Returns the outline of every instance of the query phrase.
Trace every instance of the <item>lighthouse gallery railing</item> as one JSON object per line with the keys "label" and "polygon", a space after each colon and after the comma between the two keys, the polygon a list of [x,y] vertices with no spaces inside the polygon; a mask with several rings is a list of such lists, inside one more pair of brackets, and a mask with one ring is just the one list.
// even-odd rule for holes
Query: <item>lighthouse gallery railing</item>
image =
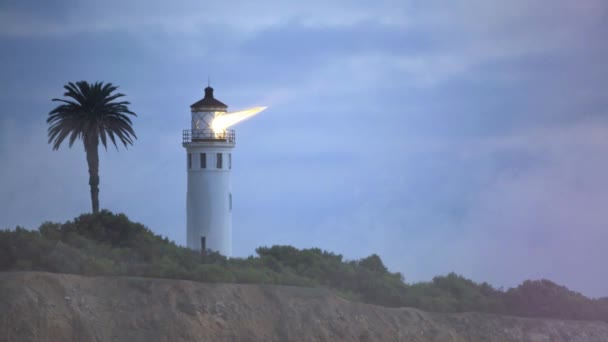
{"label": "lighthouse gallery railing", "polygon": [[183,143],[202,142],[209,142],[214,141],[235,143],[235,130],[226,130],[222,132],[216,132],[211,129],[196,129],[194,130],[183,130]]}

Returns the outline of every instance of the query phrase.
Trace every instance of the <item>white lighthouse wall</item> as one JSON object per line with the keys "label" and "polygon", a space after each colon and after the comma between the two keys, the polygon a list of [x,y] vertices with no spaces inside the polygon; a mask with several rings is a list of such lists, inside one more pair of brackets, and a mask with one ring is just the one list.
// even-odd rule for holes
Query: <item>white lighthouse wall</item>
{"label": "white lighthouse wall", "polygon": [[[187,205],[187,244],[190,249],[201,250],[201,237],[205,237],[207,249],[217,251],[226,256],[232,256],[232,229],[231,188],[229,162],[229,155],[232,151],[232,146],[209,146],[193,144],[187,147],[187,153],[191,154],[191,164],[188,170]],[[206,168],[200,168],[200,153],[206,153]],[[223,153],[223,161],[221,170],[217,168],[217,153]]]}

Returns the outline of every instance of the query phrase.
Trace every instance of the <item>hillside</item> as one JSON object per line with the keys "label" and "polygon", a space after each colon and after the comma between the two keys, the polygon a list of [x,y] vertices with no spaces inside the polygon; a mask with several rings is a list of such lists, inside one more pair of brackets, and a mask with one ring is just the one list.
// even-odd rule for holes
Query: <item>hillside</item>
{"label": "hillside", "polygon": [[269,285],[215,284],[176,280],[129,277],[91,277],[41,272],[1,272],[0,277],[0,339],[4,341],[175,341],[375,341],[608,341],[608,323],[522,318],[474,313],[445,314],[424,312],[413,308],[390,308],[346,301],[325,289]]}
{"label": "hillside", "polygon": [[122,276],[187,280],[209,283],[226,283],[282,285],[323,288],[338,296],[352,301],[389,307],[412,307],[431,312],[455,313],[460,312],[480,312],[515,316],[608,322],[608,298],[591,299],[548,280],[528,280],[516,287],[505,291],[497,289],[486,283],[477,283],[453,273],[434,277],[430,282],[406,283],[402,274],[388,270],[376,254],[357,260],[346,260],[340,255],[314,248],[298,249],[291,246],[260,247],[256,249],[257,256],[229,259],[208,250],[205,255],[179,246],[165,238],[154,234],[142,224],[132,222],[124,215],[103,211],[97,215],[85,214],[64,223],[44,222],[36,231],[18,227],[13,230],[0,230],[0,271],[42,271],[90,276]]}

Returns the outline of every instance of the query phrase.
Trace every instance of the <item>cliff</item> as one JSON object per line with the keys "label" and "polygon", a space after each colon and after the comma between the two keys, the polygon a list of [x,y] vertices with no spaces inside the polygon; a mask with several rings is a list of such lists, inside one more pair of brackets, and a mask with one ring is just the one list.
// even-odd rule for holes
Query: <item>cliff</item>
{"label": "cliff", "polygon": [[390,308],[350,302],[325,289],[282,286],[200,283],[189,281],[127,277],[94,277],[38,272],[2,272],[0,276],[0,341],[287,341],[608,341],[608,323],[524,318],[475,313],[443,314],[425,312],[410,308]]}

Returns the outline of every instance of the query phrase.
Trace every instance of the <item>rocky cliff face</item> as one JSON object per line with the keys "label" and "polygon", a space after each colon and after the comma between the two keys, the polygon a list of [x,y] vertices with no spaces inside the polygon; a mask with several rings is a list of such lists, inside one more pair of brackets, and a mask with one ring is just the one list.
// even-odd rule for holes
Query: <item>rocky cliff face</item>
{"label": "rocky cliff face", "polygon": [[430,313],[410,308],[394,309],[346,301],[323,289],[280,286],[224,284],[206,284],[186,281],[121,277],[93,277],[37,272],[0,272],[0,341],[443,341],[608,341],[608,323],[519,318],[475,313],[449,314]]}

